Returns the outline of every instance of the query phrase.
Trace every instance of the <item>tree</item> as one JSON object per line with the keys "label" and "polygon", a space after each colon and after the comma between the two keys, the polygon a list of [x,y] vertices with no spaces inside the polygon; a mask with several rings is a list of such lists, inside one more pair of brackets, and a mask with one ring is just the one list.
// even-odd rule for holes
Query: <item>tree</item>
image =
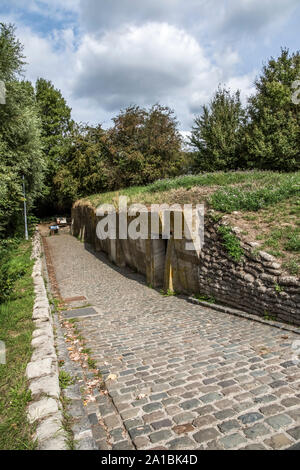
{"label": "tree", "polygon": [[292,85],[300,76],[300,51],[291,55],[287,49],[282,49],[281,54],[277,59],[271,58],[263,68],[262,75],[255,81],[256,94],[249,99],[248,114],[249,123],[246,130],[246,147],[249,167],[288,171],[293,171],[300,168],[300,106],[292,102],[292,96],[293,90]]}
{"label": "tree", "polygon": [[118,189],[134,185],[148,184],[156,179],[174,175],[178,173],[182,167],[183,155],[181,148],[181,137],[177,129],[177,122],[169,108],[156,105],[148,110],[135,106],[130,106],[113,119],[114,126],[107,131],[103,130],[100,125],[95,127],[89,126],[75,125],[70,135],[68,150],[64,155],[64,163],[60,167],[54,179],[54,183],[59,199],[60,207],[70,205],[76,198],[97,192],[101,192]]}
{"label": "tree", "polygon": [[202,110],[202,114],[195,119],[190,140],[191,145],[196,149],[194,166],[196,170],[209,171],[235,169],[239,166],[239,158],[243,133],[243,127],[244,111],[241,103],[239,91],[233,94],[229,90],[219,87],[208,106],[203,106]]}
{"label": "tree", "polygon": [[40,213],[48,213],[57,209],[58,197],[56,193],[53,180],[64,160],[64,154],[67,150],[68,142],[68,135],[72,127],[73,123],[71,119],[71,110],[68,106],[60,91],[56,89],[51,82],[41,78],[39,78],[36,83],[35,92],[38,109],[42,124],[42,141],[46,164],[46,168],[45,177],[46,185],[43,199],[40,203]]}
{"label": "tree", "polygon": [[178,124],[173,111],[169,108],[156,104],[148,110],[135,106],[131,106],[120,112],[118,116],[113,119],[114,125],[109,134],[113,156],[113,161],[118,171],[116,173],[116,187],[125,187],[130,185],[145,184],[149,183],[159,178],[163,178],[178,174],[181,168],[183,156],[181,148],[182,142],[181,136],[178,130]]}
{"label": "tree", "polygon": [[19,40],[15,37],[15,27],[11,24],[5,24],[1,22],[0,25],[0,79],[5,82],[13,80],[17,78],[22,71],[25,63],[23,53],[23,47]]}
{"label": "tree", "polygon": [[53,180],[55,189],[58,199],[58,209],[68,209],[75,200],[86,195],[96,192],[102,192],[114,188],[116,183],[116,178],[112,155],[110,151],[107,133],[102,129],[100,125],[95,127],[84,125],[74,124],[74,125],[68,137],[68,145],[64,155],[64,159],[57,172]]}
{"label": "tree", "polygon": [[159,178],[164,178],[177,175],[181,172],[184,158],[182,150],[182,138],[178,128],[178,123],[173,111],[169,107],[156,104],[150,108],[145,123],[143,137],[141,144],[141,152],[145,155],[147,163],[145,171],[147,182],[151,182]]}
{"label": "tree", "polygon": [[6,91],[6,103],[0,106],[0,238],[13,233],[18,224],[23,206],[22,193],[22,177],[24,176],[27,189],[27,203],[29,210],[33,208],[35,201],[41,196],[43,189],[43,181],[44,163],[41,148],[41,124],[36,108],[34,90],[29,82],[17,80],[23,63],[22,47],[14,35],[14,27],[0,24],[0,57],[1,71],[0,80],[5,81]]}

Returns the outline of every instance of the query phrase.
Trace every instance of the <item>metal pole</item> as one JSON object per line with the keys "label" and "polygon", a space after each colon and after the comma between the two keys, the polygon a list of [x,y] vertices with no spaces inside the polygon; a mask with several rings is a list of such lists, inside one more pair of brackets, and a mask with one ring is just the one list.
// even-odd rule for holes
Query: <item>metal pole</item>
{"label": "metal pole", "polygon": [[25,183],[25,179],[23,174],[23,186],[24,204],[24,213],[25,231],[25,239],[28,240],[28,234],[27,217],[27,213],[26,198]]}

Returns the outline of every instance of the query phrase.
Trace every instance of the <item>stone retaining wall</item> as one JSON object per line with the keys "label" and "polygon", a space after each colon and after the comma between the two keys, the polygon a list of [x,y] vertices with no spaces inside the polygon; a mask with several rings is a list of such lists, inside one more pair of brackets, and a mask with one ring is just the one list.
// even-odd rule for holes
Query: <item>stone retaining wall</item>
{"label": "stone retaining wall", "polygon": [[37,425],[35,437],[38,443],[38,450],[67,450],[66,435],[63,429],[63,423],[62,406],[60,400],[59,373],[53,330],[53,321],[42,273],[41,247],[39,235],[37,231],[33,240],[33,250],[32,257],[35,261],[32,275],[34,282],[35,300],[33,314],[33,320],[35,325],[35,329],[33,333],[32,346],[34,351],[30,362],[27,366],[26,375],[29,382],[29,388],[31,391],[32,401],[29,406],[27,414],[29,422]]}
{"label": "stone retaining wall", "polygon": [[244,252],[244,256],[239,263],[234,262],[229,256],[224,247],[222,238],[218,233],[215,223],[208,222],[206,226],[205,243],[200,256],[198,276],[200,292],[213,296],[218,301],[230,306],[241,309],[249,313],[293,324],[300,325],[300,283],[298,278],[284,274],[280,265],[275,258],[266,252],[260,251],[256,243],[241,243]]}
{"label": "stone retaining wall", "polygon": [[204,294],[212,297],[218,302],[263,317],[293,324],[300,325],[300,285],[299,278],[285,275],[276,259],[267,253],[259,250],[257,244],[248,244],[240,242],[245,255],[237,263],[230,257],[225,248],[222,237],[218,231],[218,226],[227,223],[222,221],[214,222],[210,214],[205,216],[205,242],[201,252],[193,251],[186,251],[185,246],[186,240],[142,240],[108,240],[102,241],[97,238],[96,229],[99,220],[94,209],[91,205],[78,202],[72,208],[72,234],[89,243],[98,251],[104,251],[117,266],[130,266],[146,276],[147,281],[151,286],[186,294]]}

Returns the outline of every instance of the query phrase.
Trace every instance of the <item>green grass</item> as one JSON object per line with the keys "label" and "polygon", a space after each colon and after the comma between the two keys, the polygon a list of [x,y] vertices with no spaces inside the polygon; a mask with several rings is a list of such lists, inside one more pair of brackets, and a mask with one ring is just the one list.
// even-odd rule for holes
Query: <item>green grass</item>
{"label": "green grass", "polygon": [[280,179],[276,185],[267,181],[265,186],[252,189],[252,185],[239,187],[229,187],[229,188],[216,191],[211,197],[209,201],[209,205],[216,210],[226,213],[230,213],[234,211],[258,211],[263,208],[270,206],[296,195],[300,195],[300,173],[294,174],[281,175]]}
{"label": "green grass", "polygon": [[282,264],[283,267],[292,275],[297,276],[300,274],[300,270],[299,263],[294,259],[290,259]]}
{"label": "green grass", "polygon": [[33,281],[31,276],[33,263],[30,259],[31,251],[31,242],[21,242],[13,247],[8,267],[14,270],[19,266],[19,274],[10,287],[9,294],[0,305],[0,340],[6,344],[6,365],[0,365],[0,450],[18,450],[35,449],[35,444],[32,439],[33,428],[26,420],[26,408],[31,399],[27,386],[25,374],[26,367],[32,356],[31,342],[33,329],[32,314],[34,299]]}
{"label": "green grass", "polygon": [[270,248],[274,251],[279,251],[283,247],[287,251],[298,253],[300,253],[300,227],[293,228],[292,226],[285,226],[287,227],[277,228],[271,231],[268,237],[264,240],[263,247],[266,248]]}
{"label": "green grass", "polygon": [[161,288],[160,292],[163,297],[170,297],[178,295],[175,293],[177,292],[172,291],[174,290],[168,289],[166,290],[168,291],[166,291],[162,289]]}
{"label": "green grass", "polygon": [[197,300],[202,301],[213,304],[217,303],[216,302],[215,298],[212,296],[211,296],[204,294],[198,294],[194,296]]}
{"label": "green grass", "polygon": [[240,241],[234,233],[233,233],[231,228],[227,226],[219,226],[218,231],[221,236],[223,240],[223,245],[229,255],[234,261],[239,262],[242,258],[244,254],[244,252],[240,245]]}
{"label": "green grass", "polygon": [[[83,201],[89,202],[95,207],[101,204],[106,203],[116,204],[119,195],[123,195],[129,197],[129,203],[141,203],[150,204],[157,201],[157,194],[179,189],[186,189],[188,192],[191,188],[198,187],[229,187],[225,190],[221,189],[216,197],[209,200],[209,204],[219,210],[226,211],[239,210],[236,208],[251,207],[249,206],[258,208],[271,203],[288,197],[298,191],[299,193],[300,179],[300,172],[288,174],[282,174],[277,172],[261,171],[239,171],[235,172],[218,172],[195,175],[186,175],[171,179],[158,180],[152,184],[145,186],[137,186],[100,194],[96,194],[86,197]],[[242,188],[234,188],[236,185],[240,185]],[[245,191],[247,195],[243,197]]]}
{"label": "green grass", "polygon": [[90,357],[88,357],[87,361],[89,369],[93,370],[97,368],[97,365],[95,360]]}
{"label": "green grass", "polygon": [[60,388],[64,390],[65,389],[74,384],[74,380],[66,371],[62,370],[60,370],[59,375],[59,380]]}

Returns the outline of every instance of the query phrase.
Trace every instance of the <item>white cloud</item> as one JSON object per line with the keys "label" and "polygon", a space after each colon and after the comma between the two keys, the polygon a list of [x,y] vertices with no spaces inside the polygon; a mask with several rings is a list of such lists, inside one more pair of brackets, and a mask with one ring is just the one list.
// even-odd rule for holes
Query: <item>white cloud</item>
{"label": "white cloud", "polygon": [[77,63],[74,82],[74,98],[83,98],[92,100],[105,110],[113,112],[132,103],[136,103],[140,105],[151,105],[157,101],[175,108],[179,118],[183,125],[188,125],[191,120],[191,111],[198,110],[207,100],[220,81],[225,78],[220,67],[215,66],[206,56],[203,49],[193,37],[184,31],[164,23],[149,23],[139,27],[132,26],[109,32],[99,37],[92,35],[86,35],[76,55]]}
{"label": "white cloud", "polygon": [[187,129],[191,126],[194,115],[200,112],[203,104],[207,103],[220,82],[227,83],[234,89],[241,85],[247,94],[250,89],[250,80],[249,76],[231,78],[234,65],[239,59],[235,51],[229,51],[226,60],[216,57],[209,61],[204,50],[195,39],[184,31],[164,23],[149,23],[140,27],[127,27],[98,36],[86,34],[81,40],[80,46],[76,49],[76,39],[71,28],[60,31],[54,31],[49,37],[43,37],[35,33],[28,27],[19,27],[16,32],[24,46],[24,51],[28,61],[26,76],[34,82],[39,77],[50,79],[62,92],[73,110],[73,117],[79,121],[101,122],[107,128],[110,124],[110,119],[119,109],[134,103],[145,106],[158,102],[168,105],[175,110],[183,129]]}
{"label": "white cloud", "polygon": [[17,27],[17,35],[24,46],[24,54],[26,57],[26,77],[33,81],[39,77],[43,77],[52,80],[57,87],[65,87],[72,76],[71,65],[74,59],[73,55],[74,51],[71,44],[72,30],[54,31],[52,35],[48,37],[44,37],[35,33],[28,27]]}
{"label": "white cloud", "polygon": [[[9,18],[18,25],[17,33],[24,45],[28,63],[26,76],[33,81],[40,76],[51,80],[59,88],[73,109],[73,115],[76,120],[99,122],[109,125],[110,117],[121,108],[133,103],[150,105],[158,101],[173,107],[185,131],[191,126],[194,114],[199,114],[202,106],[210,100],[219,83],[229,86],[232,90],[241,89],[243,102],[253,91],[254,67],[259,67],[263,56],[259,56],[262,44],[267,44],[275,30],[286,21],[298,4],[298,0],[188,0],[106,0],[30,0],[25,4],[20,0],[3,0],[0,10],[6,7],[6,22]],[[41,24],[51,25],[52,29],[38,29],[38,23],[30,24],[31,16],[27,13],[35,13],[41,16]],[[250,49],[252,57],[258,57],[253,65],[248,65]],[[44,23],[48,15],[52,22]]]}
{"label": "white cloud", "polygon": [[123,24],[140,25],[148,21],[157,22],[164,22],[186,28],[190,31],[196,31],[212,37],[216,32],[220,34],[225,33],[236,37],[236,33],[240,37],[251,32],[257,33],[263,28],[267,28],[279,19],[285,20],[299,4],[299,0],[184,0],[141,0],[85,0],[80,0],[80,15],[82,23],[88,31],[105,31],[118,28]]}
{"label": "white cloud", "polygon": [[167,95],[177,92],[188,84],[196,74],[204,74],[209,70],[210,65],[197,41],[185,32],[165,23],[149,23],[140,27],[129,27],[121,30],[110,32],[99,38],[88,35],[84,37],[77,54],[77,69],[78,73],[75,88],[76,95],[80,97],[89,95],[94,97],[102,105],[113,109],[115,105],[128,100],[143,100],[147,103],[154,100],[158,100]]}

